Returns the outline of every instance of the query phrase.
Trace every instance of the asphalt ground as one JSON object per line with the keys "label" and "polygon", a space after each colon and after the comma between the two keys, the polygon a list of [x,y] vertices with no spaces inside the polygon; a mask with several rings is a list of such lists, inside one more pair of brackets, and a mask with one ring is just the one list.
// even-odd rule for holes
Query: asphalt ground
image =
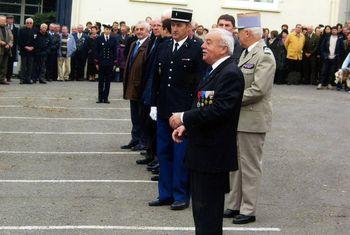
{"label": "asphalt ground", "polygon": [[[144,167],[136,165],[135,161],[140,158],[139,154],[121,150],[120,146],[129,142],[131,127],[128,102],[122,99],[122,85],[114,82],[111,88],[111,104],[96,104],[97,84],[92,82],[55,82],[44,85],[19,85],[16,80],[9,86],[0,86],[0,234],[172,234],[194,234],[191,209],[178,212],[171,211],[168,207],[154,208],[148,207],[147,203],[157,197],[157,183],[149,181],[151,176]],[[274,116],[272,132],[267,135],[263,159],[264,173],[257,213],[257,222],[248,225],[240,226],[233,225],[229,219],[224,219],[225,234],[350,234],[350,102],[350,94],[327,90],[317,91],[314,86],[275,86],[273,93]]]}

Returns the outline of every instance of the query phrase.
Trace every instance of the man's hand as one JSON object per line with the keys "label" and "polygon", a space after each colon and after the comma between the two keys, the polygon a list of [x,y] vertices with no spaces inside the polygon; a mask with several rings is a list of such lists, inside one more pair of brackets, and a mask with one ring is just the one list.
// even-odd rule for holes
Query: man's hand
{"label": "man's hand", "polygon": [[170,117],[169,121],[169,125],[174,129],[175,129],[182,125],[183,124],[181,120],[181,117],[182,113],[172,113],[174,114]]}
{"label": "man's hand", "polygon": [[172,139],[173,137],[174,142],[178,143],[178,144],[183,142],[183,138],[186,130],[185,127],[185,126],[182,125],[180,126],[176,129],[174,130],[172,134]]}
{"label": "man's hand", "polygon": [[7,43],[5,41],[1,41],[0,39],[0,44],[1,46],[5,46]]}
{"label": "man's hand", "polygon": [[99,65],[96,65],[96,70],[99,71]]}
{"label": "man's hand", "polygon": [[311,53],[305,53],[306,57],[308,57],[308,59],[311,55]]}
{"label": "man's hand", "polygon": [[157,121],[157,107],[153,107],[155,106],[151,107],[150,114],[149,115],[153,121]]}
{"label": "man's hand", "polygon": [[10,45],[6,44],[8,45],[5,45],[6,50],[7,49],[10,49]]}

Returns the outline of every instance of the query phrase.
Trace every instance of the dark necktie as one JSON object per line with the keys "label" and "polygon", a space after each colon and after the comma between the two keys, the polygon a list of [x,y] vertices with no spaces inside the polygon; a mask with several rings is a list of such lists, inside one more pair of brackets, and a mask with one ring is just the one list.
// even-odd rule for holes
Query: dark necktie
{"label": "dark necktie", "polygon": [[132,55],[130,62],[131,63],[133,63],[135,59],[138,52],[138,50],[140,46],[140,41],[137,41],[134,49]]}
{"label": "dark necktie", "polygon": [[207,80],[205,79],[209,78],[210,74],[211,73],[213,69],[211,65],[209,66],[208,67],[206,71],[205,76],[203,80]]}
{"label": "dark necktie", "polygon": [[179,43],[176,42],[175,44],[175,48],[173,52],[175,54],[178,50]]}
{"label": "dark necktie", "polygon": [[245,51],[244,58],[249,54],[249,52],[247,48]]}

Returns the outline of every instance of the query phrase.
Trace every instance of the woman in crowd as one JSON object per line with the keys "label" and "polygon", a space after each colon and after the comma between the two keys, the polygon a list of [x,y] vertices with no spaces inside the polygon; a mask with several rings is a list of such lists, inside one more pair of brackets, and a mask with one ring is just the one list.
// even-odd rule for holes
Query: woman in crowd
{"label": "woman in crowd", "polygon": [[[270,35],[270,39],[267,41],[267,45],[272,51],[274,55],[276,62],[276,69],[274,81],[277,84],[284,84],[285,82],[286,68],[286,50],[284,45],[284,41],[280,38],[278,36],[278,31],[271,31]],[[282,32],[282,35],[285,34],[285,39],[287,34],[288,35],[286,30]]]}
{"label": "woman in crowd", "polygon": [[96,77],[98,73],[98,72],[95,65],[95,50],[97,42],[96,40],[98,36],[97,31],[98,30],[96,26],[92,26],[91,29],[91,34],[88,40],[88,58],[87,63],[88,61],[87,72],[87,76],[89,81],[96,81]]}

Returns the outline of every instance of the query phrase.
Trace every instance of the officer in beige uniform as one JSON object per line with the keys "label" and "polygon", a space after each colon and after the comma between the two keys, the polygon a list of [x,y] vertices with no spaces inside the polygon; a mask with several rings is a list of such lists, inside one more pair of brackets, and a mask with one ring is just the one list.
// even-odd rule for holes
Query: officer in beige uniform
{"label": "officer in beige uniform", "polygon": [[260,21],[260,15],[256,13],[238,14],[239,38],[241,44],[245,49],[240,58],[238,66],[243,73],[245,81],[245,88],[243,96],[242,105],[239,121],[237,138],[239,170],[230,173],[230,180],[231,190],[228,199],[228,208],[224,213],[224,218],[233,218],[233,224],[244,224],[255,221],[255,215],[260,183],[262,174],[262,155],[266,132],[271,128],[272,113],[271,94],[276,66],[275,59],[272,52],[261,39],[262,31]]}

